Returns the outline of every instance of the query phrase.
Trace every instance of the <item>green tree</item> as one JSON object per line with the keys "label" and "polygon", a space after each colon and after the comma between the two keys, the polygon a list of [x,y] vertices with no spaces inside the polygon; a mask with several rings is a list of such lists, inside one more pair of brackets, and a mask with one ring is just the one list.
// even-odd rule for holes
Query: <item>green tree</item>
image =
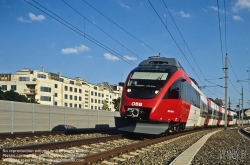
{"label": "green tree", "polygon": [[0,87],[0,100],[4,100],[15,101],[22,102],[35,103],[39,103],[34,99],[28,99],[25,95],[21,95],[18,93],[12,90],[4,92],[3,92]]}
{"label": "green tree", "polygon": [[119,111],[121,98],[119,96],[117,99],[113,99],[112,102],[114,105],[115,111]]}
{"label": "green tree", "polygon": [[102,107],[103,110],[109,110],[108,100],[107,102],[105,99]]}
{"label": "green tree", "polygon": [[4,93],[1,88],[0,86],[0,100],[3,100],[4,98]]}

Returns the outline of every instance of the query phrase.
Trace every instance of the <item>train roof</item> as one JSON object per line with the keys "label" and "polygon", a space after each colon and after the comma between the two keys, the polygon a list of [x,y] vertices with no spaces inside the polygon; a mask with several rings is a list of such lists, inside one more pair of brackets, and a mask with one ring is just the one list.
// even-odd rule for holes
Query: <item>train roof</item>
{"label": "train roof", "polygon": [[150,57],[146,60],[142,61],[139,65],[140,66],[157,66],[155,65],[160,66],[174,66],[178,68],[182,68],[184,70],[183,68],[178,61],[174,58],[169,58],[157,56],[154,56]]}

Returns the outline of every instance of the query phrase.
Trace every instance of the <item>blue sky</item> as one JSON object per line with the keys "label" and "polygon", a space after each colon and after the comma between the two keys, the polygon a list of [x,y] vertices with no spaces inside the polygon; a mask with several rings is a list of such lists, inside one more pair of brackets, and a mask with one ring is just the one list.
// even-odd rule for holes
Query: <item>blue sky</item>
{"label": "blue sky", "polygon": [[[208,86],[203,91],[207,97],[224,99],[224,89],[217,85],[224,86],[224,79],[218,79],[224,77],[223,66],[225,62],[225,54],[228,53],[229,61],[229,84],[228,93],[231,98],[233,109],[239,101],[242,85],[244,90],[244,107],[249,107],[250,91],[250,82],[237,82],[237,80],[249,79],[250,73],[245,70],[250,70],[250,0],[226,0],[224,5],[224,0],[211,0],[207,1],[189,0],[115,0],[38,0],[34,1],[30,0],[0,0],[0,73],[14,73],[22,68],[29,68],[33,70],[40,70],[43,66],[47,72],[60,72],[64,76],[72,78],[81,77],[89,82],[94,84],[106,81],[115,84],[124,80],[129,72],[144,59],[160,54],[165,57],[175,58],[182,64],[189,76],[194,78],[202,86]],[[55,18],[53,18],[35,7],[40,8]]]}

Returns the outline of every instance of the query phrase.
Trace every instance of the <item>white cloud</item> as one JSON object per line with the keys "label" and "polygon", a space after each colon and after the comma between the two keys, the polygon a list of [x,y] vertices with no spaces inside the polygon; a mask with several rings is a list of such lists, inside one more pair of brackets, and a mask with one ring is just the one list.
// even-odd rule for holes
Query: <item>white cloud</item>
{"label": "white cloud", "polygon": [[[212,6],[211,6],[208,8],[218,12],[218,7]],[[220,8],[219,12],[221,13],[225,13],[225,10],[224,10]]]}
{"label": "white cloud", "polygon": [[185,13],[182,11],[180,11],[179,14],[180,15],[184,18],[188,18],[192,16],[191,15],[187,13]]}
{"label": "white cloud", "polygon": [[20,17],[19,16],[18,21],[27,23],[31,23],[31,20],[27,20],[22,17]]}
{"label": "white cloud", "polygon": [[76,46],[72,48],[65,48],[60,51],[64,54],[74,54],[72,53],[78,54],[85,51],[90,51],[90,47],[89,49],[88,47],[84,45],[79,45],[81,46]]}
{"label": "white cloud", "polygon": [[46,19],[43,15],[39,15],[37,16],[32,13],[29,13],[30,20],[33,21],[42,21]]}
{"label": "white cloud", "polygon": [[210,6],[209,9],[211,9],[215,11],[218,11],[218,7],[212,6]]}
{"label": "white cloud", "polygon": [[105,59],[115,61],[119,60],[120,59],[116,56],[109,53],[105,53],[103,54],[105,58]]}
{"label": "white cloud", "polygon": [[20,17],[19,16],[18,21],[28,23],[32,23],[30,22],[36,21],[40,22],[46,19],[45,16],[41,15],[37,15],[37,17],[35,14],[31,13],[28,14],[29,19],[24,19],[26,18]]}
{"label": "white cloud", "polygon": [[250,12],[250,0],[237,0],[237,1],[233,7],[233,11],[236,12],[240,11],[238,10],[248,9]]}
{"label": "white cloud", "polygon": [[125,60],[128,60],[133,61],[138,59],[135,57],[131,57],[127,55],[123,56]]}
{"label": "white cloud", "polygon": [[130,7],[129,6],[124,4],[121,2],[119,2],[120,6],[123,8],[130,9]]}
{"label": "white cloud", "polygon": [[203,8],[201,9],[205,12],[207,12],[207,10]]}
{"label": "white cloud", "polygon": [[235,21],[243,21],[243,20],[240,16],[236,15],[234,15],[233,18]]}

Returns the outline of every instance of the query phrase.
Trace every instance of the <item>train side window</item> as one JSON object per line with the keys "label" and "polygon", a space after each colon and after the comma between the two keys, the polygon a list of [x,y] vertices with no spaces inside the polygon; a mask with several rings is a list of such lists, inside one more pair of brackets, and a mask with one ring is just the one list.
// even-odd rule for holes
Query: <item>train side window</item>
{"label": "train side window", "polygon": [[164,96],[163,99],[179,99],[180,97],[180,93],[181,91],[180,92],[181,87],[180,89],[180,84],[181,84],[179,80],[178,80],[174,82],[170,87]]}

